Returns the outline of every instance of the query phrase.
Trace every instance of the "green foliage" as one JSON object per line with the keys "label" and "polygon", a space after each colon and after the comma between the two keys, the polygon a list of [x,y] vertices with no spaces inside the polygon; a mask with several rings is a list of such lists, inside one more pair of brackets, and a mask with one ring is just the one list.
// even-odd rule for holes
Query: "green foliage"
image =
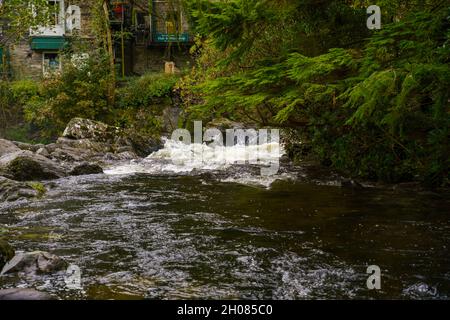
{"label": "green foliage", "polygon": [[114,113],[114,120],[116,125],[142,135],[157,135],[163,130],[162,125],[162,120],[163,110],[172,105],[172,101],[173,89],[179,77],[171,75],[149,73],[140,77],[130,80],[127,85],[117,91],[117,107]]}
{"label": "green foliage", "polygon": [[37,195],[38,198],[42,198],[47,192],[47,190],[43,184],[39,182],[28,182],[29,186],[39,193]]}
{"label": "green foliage", "polygon": [[32,135],[34,129],[27,124],[24,124],[23,106],[33,97],[38,93],[38,85],[34,82],[29,80],[11,81],[0,81],[0,135],[10,140],[28,142],[34,142]]}
{"label": "green foliage", "polygon": [[192,88],[202,93],[202,99],[200,104],[190,106],[188,111],[203,116],[213,113],[216,116],[223,116],[234,112],[241,117],[246,117],[250,120],[267,124],[301,123],[307,121],[307,110],[317,110],[323,105],[327,106],[335,104],[336,97],[343,86],[338,82],[339,76],[354,72],[356,64],[351,54],[343,49],[332,49],[326,54],[315,57],[307,57],[298,53],[291,53],[283,62],[273,65],[259,67],[250,71],[231,76],[218,78],[206,81]]}
{"label": "green foliage", "polygon": [[[445,10],[441,14],[433,15],[422,12],[411,16],[398,23],[388,25],[381,31],[372,37],[366,48],[361,70],[361,81],[348,89],[342,97],[346,102],[344,107],[353,110],[353,114],[345,123],[353,128],[352,134],[365,135],[364,144],[358,146],[365,155],[358,166],[366,165],[364,172],[369,172],[375,176],[391,180],[420,176],[426,183],[434,185],[443,183],[448,177],[450,153],[449,141],[450,115],[449,103],[450,95],[449,34],[450,21]],[[349,152],[353,145],[351,139],[346,143],[340,139],[346,149],[335,154],[336,160],[345,168],[352,169],[341,158],[343,154]]]}
{"label": "green foliage", "polygon": [[42,136],[47,139],[54,138],[60,135],[69,121],[75,117],[81,117],[101,121],[127,129],[132,130],[139,134],[152,135],[159,133],[162,128],[161,118],[164,108],[171,105],[172,90],[178,77],[159,74],[149,74],[130,80],[121,88],[117,90],[116,104],[112,106],[107,105],[110,74],[107,67],[108,62],[107,56],[101,53],[91,53],[90,57],[81,63],[74,64],[72,58],[65,58],[64,72],[46,79],[41,83],[37,91],[27,101],[24,110],[26,120],[32,124],[40,127]]}
{"label": "green foliage", "polygon": [[29,80],[21,80],[17,81],[11,82],[11,89],[12,97],[14,100],[18,105],[22,105],[28,101],[31,97],[35,96],[38,92],[38,87],[36,83],[36,82]]}
{"label": "green foliage", "polygon": [[20,124],[13,125],[8,126],[5,130],[3,134],[4,138],[8,140],[22,142],[32,144],[47,144],[52,142],[52,140],[42,137],[41,133],[39,128],[29,123],[25,122],[21,122]]}
{"label": "green foliage", "polygon": [[48,138],[56,136],[60,134],[70,120],[75,117],[81,117],[95,120],[106,121],[110,111],[107,104],[108,83],[109,77],[107,56],[100,51],[91,53],[88,58],[81,63],[75,63],[69,55],[65,58],[63,67],[65,71],[60,74],[55,74],[48,78],[44,79],[40,85],[38,94],[32,97],[26,105],[24,110],[26,120],[40,127],[44,136]]}
{"label": "green foliage", "polygon": [[302,52],[307,55],[315,55],[326,52],[331,48],[361,41],[368,35],[368,29],[359,27],[365,24],[366,13],[364,8],[357,6],[351,6],[340,0],[315,1],[305,0],[288,1],[284,0],[236,0],[226,1],[186,0],[196,32],[210,40],[221,51],[229,50],[228,56],[224,57],[223,62],[230,63],[237,60],[248,65],[250,60],[268,59],[277,59],[289,53],[294,49],[302,48]]}
{"label": "green foliage", "polygon": [[[40,26],[47,26],[51,21],[51,17],[53,13],[52,9],[47,0],[6,0],[0,2],[0,26],[2,26],[2,31],[0,34],[0,47],[4,47],[6,48],[27,36],[27,35],[30,30],[34,30]],[[39,11],[39,15],[34,14]]]}
{"label": "green foliage", "polygon": [[150,107],[153,104],[160,103],[162,99],[170,97],[172,90],[176,83],[178,78],[176,76],[161,74],[154,74],[150,73],[132,80],[123,88],[118,93],[118,107],[123,109],[128,108]]}
{"label": "green foliage", "polygon": [[[213,117],[225,117],[235,120],[248,120],[261,125],[280,125],[298,130],[303,139],[310,143],[313,154],[323,162],[351,175],[387,181],[397,181],[418,179],[429,185],[444,185],[449,183],[450,153],[449,141],[450,115],[449,105],[450,71],[450,11],[442,1],[378,1],[388,15],[383,16],[383,29],[370,35],[366,42],[365,13],[366,1],[273,1],[252,1],[247,15],[245,1],[236,0],[228,2],[202,2],[200,7],[190,6],[198,32],[208,38],[197,47],[199,54],[198,64],[191,74],[183,79],[181,87],[187,116],[209,120]],[[272,33],[271,25],[282,25],[280,32],[286,32],[281,40]],[[273,50],[269,52],[260,47],[268,42]],[[289,35],[298,30],[298,42]],[[280,14],[274,11],[274,7],[280,7]]]}

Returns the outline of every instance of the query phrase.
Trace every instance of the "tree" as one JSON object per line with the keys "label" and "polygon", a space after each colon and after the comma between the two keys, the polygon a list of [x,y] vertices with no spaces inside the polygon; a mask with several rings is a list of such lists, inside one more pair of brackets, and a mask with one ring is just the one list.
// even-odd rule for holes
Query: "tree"
{"label": "tree", "polygon": [[109,83],[108,102],[109,106],[113,106],[115,103],[116,71],[114,57],[114,45],[112,33],[110,23],[110,19],[109,15],[110,13],[108,0],[95,0],[94,4],[92,8],[93,24],[93,29],[97,44],[99,47],[103,47],[104,50],[108,56],[109,62],[109,70],[110,76]]}
{"label": "tree", "polygon": [[418,1],[374,1],[382,6],[383,28],[374,32],[366,28],[366,5],[373,1],[312,0],[282,1],[247,0],[213,1],[191,0],[190,9],[196,30],[204,40],[200,46],[199,65],[183,83],[187,84],[183,95],[189,97],[186,104],[186,114],[207,120],[217,116],[252,122],[258,125],[285,126],[301,133],[303,141],[310,146],[316,158],[351,175],[388,181],[398,181],[418,178],[432,185],[449,184],[448,168],[450,164],[450,94],[448,90],[450,86],[450,13],[447,1],[434,0]]}
{"label": "tree", "polygon": [[19,41],[29,34],[30,29],[33,30],[40,26],[44,26],[48,25],[52,12],[47,0],[2,0],[0,3],[0,23],[1,27],[0,40],[0,47],[7,47]]}

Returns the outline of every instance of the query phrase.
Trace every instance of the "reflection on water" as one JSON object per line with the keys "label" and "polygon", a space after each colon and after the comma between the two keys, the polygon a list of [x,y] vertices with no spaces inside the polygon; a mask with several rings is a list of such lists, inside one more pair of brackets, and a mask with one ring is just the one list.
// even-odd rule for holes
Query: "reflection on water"
{"label": "reflection on water", "polygon": [[[83,291],[67,290],[57,276],[32,279],[17,279],[11,276],[0,278],[0,287],[29,286],[57,294],[60,298],[119,299],[243,298],[248,299],[361,298],[448,298],[450,291],[450,257],[448,248],[450,244],[449,199],[437,194],[401,193],[373,188],[356,190],[292,180],[277,181],[269,188],[225,182],[213,175],[180,176],[135,174],[126,176],[101,176],[74,177],[58,180],[57,185],[44,200],[0,205],[0,233],[18,249],[50,251],[81,267]],[[377,292],[366,290],[366,267],[372,263],[382,268],[382,290]]]}

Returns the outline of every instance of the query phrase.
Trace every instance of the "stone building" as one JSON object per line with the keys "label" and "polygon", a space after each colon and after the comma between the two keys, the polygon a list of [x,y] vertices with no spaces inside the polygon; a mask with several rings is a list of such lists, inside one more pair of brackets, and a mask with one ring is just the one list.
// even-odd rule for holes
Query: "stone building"
{"label": "stone building", "polygon": [[[191,39],[189,32],[189,25],[180,0],[155,1],[141,0],[109,0],[111,29],[119,34],[123,30],[128,35],[122,39],[115,37],[114,53],[119,75],[137,75],[152,71],[163,71],[166,61],[173,61],[179,69],[190,64],[188,50]],[[94,0],[52,0],[48,3],[56,9],[51,25],[32,30],[26,39],[8,50],[8,59],[2,58],[5,65],[6,59],[14,78],[28,78],[39,79],[50,73],[63,71],[60,59],[62,49],[67,47],[74,38],[79,39],[87,43],[93,39],[92,28],[92,5]],[[0,50],[0,56],[6,57],[6,50]]]}

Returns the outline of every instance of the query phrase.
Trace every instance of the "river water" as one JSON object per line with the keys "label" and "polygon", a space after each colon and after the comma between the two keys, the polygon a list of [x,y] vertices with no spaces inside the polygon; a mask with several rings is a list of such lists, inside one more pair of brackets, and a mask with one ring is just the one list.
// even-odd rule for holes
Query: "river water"
{"label": "river water", "polygon": [[[6,237],[16,249],[25,251],[42,250],[57,254],[81,269],[82,289],[66,288],[62,274],[34,277],[13,275],[0,277],[0,288],[19,287],[34,287],[65,299],[216,299],[334,299],[339,298],[448,299],[450,295],[450,200],[447,194],[424,192],[394,191],[390,188],[342,188],[333,174],[312,172],[305,167],[283,167],[276,177],[262,177],[257,166],[245,165],[230,166],[216,160],[218,155],[203,152],[203,164],[193,163],[188,159],[174,165],[169,158],[170,150],[185,156],[188,147],[169,141],[164,149],[144,160],[111,165],[105,174],[60,179],[48,185],[50,190],[44,199],[0,204],[0,236]],[[370,264],[381,267],[381,290],[368,290],[366,269]],[[236,156],[238,149],[225,149]]]}

